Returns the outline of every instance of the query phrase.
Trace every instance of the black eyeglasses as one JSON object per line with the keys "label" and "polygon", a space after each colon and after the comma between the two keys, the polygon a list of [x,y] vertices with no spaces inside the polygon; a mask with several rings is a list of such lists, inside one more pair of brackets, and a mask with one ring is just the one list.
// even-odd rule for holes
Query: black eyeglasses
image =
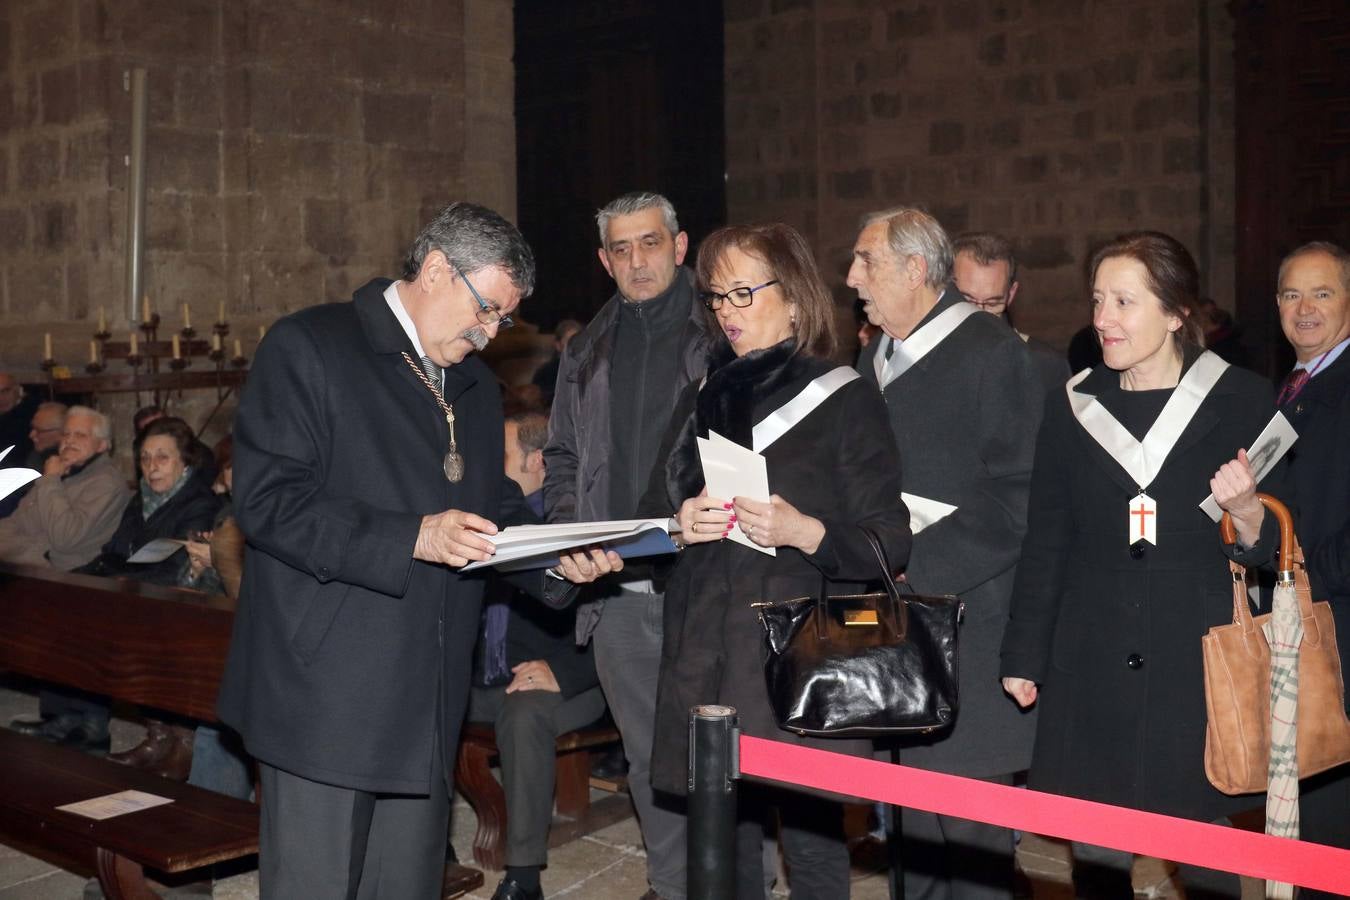
{"label": "black eyeglasses", "polygon": [[715,312],[720,309],[724,301],[730,302],[733,307],[744,308],[751,305],[755,293],[767,287],[779,284],[779,280],[775,279],[754,287],[739,287],[725,293],[720,293],[713,291],[705,291],[700,293],[699,297],[708,309]]}
{"label": "black eyeglasses", "polygon": [[479,322],[484,325],[496,325],[503,330],[513,327],[515,321],[508,315],[503,315],[494,307],[486,302],[469,280],[467,276],[459,266],[452,264],[459,276],[464,282],[480,307],[476,312],[476,316]]}

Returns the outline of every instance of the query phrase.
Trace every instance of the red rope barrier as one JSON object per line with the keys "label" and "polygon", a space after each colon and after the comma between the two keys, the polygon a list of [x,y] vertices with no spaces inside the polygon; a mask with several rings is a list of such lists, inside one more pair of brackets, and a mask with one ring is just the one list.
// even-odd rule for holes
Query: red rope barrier
{"label": "red rope barrier", "polygon": [[1073,840],[1158,858],[1350,895],[1350,851],[1321,845],[1073,798],[1001,785],[742,735],[740,739],[740,770],[743,775],[868,799],[1063,839]]}

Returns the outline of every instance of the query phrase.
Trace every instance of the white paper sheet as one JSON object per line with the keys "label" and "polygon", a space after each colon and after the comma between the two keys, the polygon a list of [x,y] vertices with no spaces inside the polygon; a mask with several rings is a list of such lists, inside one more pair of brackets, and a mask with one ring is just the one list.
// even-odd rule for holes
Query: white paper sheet
{"label": "white paper sheet", "polygon": [[[492,536],[483,535],[497,547],[492,560],[470,563],[460,571],[467,572],[486,567],[495,567],[505,571],[534,568],[546,568],[555,564],[559,552],[594,544],[609,546],[621,555],[650,555],[675,551],[674,543],[668,537],[673,521],[668,518],[657,518],[540,525],[511,526]],[[648,532],[665,540],[636,540],[647,537]]]}
{"label": "white paper sheet", "polygon": [[916,534],[957,510],[957,506],[917,495],[903,492],[901,496],[910,513],[910,526],[912,533]]}
{"label": "white paper sheet", "polygon": [[186,544],[187,541],[164,538],[150,541],[134,552],[128,559],[127,563],[148,564],[154,564],[166,560]]}
{"label": "white paper sheet", "polygon": [[[1248,449],[1248,457],[1258,484],[1289,450],[1298,437],[1297,432],[1281,412],[1277,411],[1266,426]],[[1198,505],[1216,523],[1222,519],[1222,512],[1212,493]]]}
{"label": "white paper sheet", "polygon": [[[0,469],[0,499],[4,498],[25,485],[40,477],[42,473],[31,469],[20,467]],[[0,453],[0,461],[4,460],[7,455],[14,449],[12,445]]]}
{"label": "white paper sheet", "polygon": [[134,790],[129,790],[56,807],[57,809],[92,819],[103,820],[171,803],[172,799]]}
{"label": "white paper sheet", "polygon": [[[708,496],[729,501],[738,496],[768,503],[770,498],[766,462],[763,456],[710,430],[708,439],[697,438]],[[776,556],[776,548],[756,545],[744,533],[739,522],[728,535],[728,539],[771,556]]]}

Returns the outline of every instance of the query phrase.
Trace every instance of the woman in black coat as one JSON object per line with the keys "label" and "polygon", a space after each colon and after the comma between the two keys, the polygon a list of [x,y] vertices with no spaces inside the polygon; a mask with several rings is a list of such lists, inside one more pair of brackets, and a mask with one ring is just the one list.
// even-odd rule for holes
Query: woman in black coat
{"label": "woman in black coat", "polygon": [[[719,335],[704,384],[691,386],[681,397],[649,490],[642,506],[645,516],[676,511],[685,547],[666,585],[664,632],[652,774],[657,789],[682,794],[687,790],[688,709],[695,704],[718,703],[736,707],[744,733],[784,741],[805,741],[778,728],[769,705],[763,671],[764,634],[752,603],[818,594],[823,578],[856,583],[879,578],[878,566],[860,525],[877,533],[894,570],[907,563],[911,536],[901,495],[899,459],[882,400],[875,387],[828,361],[834,345],[833,304],[803,238],[789,226],[724,227],[705,240],[698,259],[699,282]],[[836,899],[848,895],[848,857],[842,837],[841,807],[830,801],[744,786],[736,872],[740,897],[762,897],[761,848],[766,801],[780,805],[783,850],[791,867],[792,896]],[[761,451],[766,461],[771,500],[707,496],[696,440],[712,433]],[[830,393],[772,443],[754,427],[814,383],[813,393],[830,384]],[[851,741],[812,741],[826,749],[868,751]],[[738,527],[755,548],[727,539]],[[757,548],[777,548],[773,557]]]}
{"label": "woman in black coat", "polygon": [[[1267,561],[1278,540],[1272,517],[1264,516],[1245,451],[1275,412],[1270,383],[1203,350],[1193,316],[1199,275],[1186,249],[1167,235],[1143,232],[1120,237],[1098,252],[1092,262],[1094,327],[1103,347],[1104,362],[1049,395],[1036,453],[1026,534],[1002,650],[1003,686],[1022,706],[1041,705],[1029,785],[1036,789],[1206,821],[1259,804],[1259,798],[1229,798],[1208,785],[1203,766],[1205,711],[1201,639],[1209,627],[1231,621],[1231,579],[1216,525],[1197,505],[1211,492],[1237,525],[1240,545],[1231,551],[1249,565]],[[1129,895],[1129,856],[1076,847],[1080,860],[1095,858],[1101,866],[1079,870],[1079,882],[1104,877],[1121,896]],[[1195,869],[1186,880],[1237,896],[1238,878]]]}
{"label": "woman in black coat", "polygon": [[151,564],[129,563],[128,558],[151,540],[166,538],[185,540],[193,533],[211,530],[221,502],[211,489],[211,479],[200,477],[198,470],[198,444],[189,426],[179,418],[159,418],[146,426],[139,439],[139,459],[142,475],[138,492],[132,497],[112,538],[105,544],[99,557],[78,571],[88,574],[131,577],[137,580],[172,586],[176,584],[186,559],[186,551],[181,548],[166,559]]}

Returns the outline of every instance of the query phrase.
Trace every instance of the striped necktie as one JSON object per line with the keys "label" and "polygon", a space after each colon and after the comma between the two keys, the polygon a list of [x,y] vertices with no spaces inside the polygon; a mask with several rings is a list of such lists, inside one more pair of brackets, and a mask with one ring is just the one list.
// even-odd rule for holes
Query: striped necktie
{"label": "striped necktie", "polygon": [[442,390],[442,383],[443,373],[441,367],[437,366],[428,356],[420,356],[421,363],[424,370],[438,391]]}
{"label": "striped necktie", "polygon": [[1311,376],[1307,368],[1300,368],[1292,371],[1285,379],[1277,399],[1277,406],[1282,406],[1296,397]]}

